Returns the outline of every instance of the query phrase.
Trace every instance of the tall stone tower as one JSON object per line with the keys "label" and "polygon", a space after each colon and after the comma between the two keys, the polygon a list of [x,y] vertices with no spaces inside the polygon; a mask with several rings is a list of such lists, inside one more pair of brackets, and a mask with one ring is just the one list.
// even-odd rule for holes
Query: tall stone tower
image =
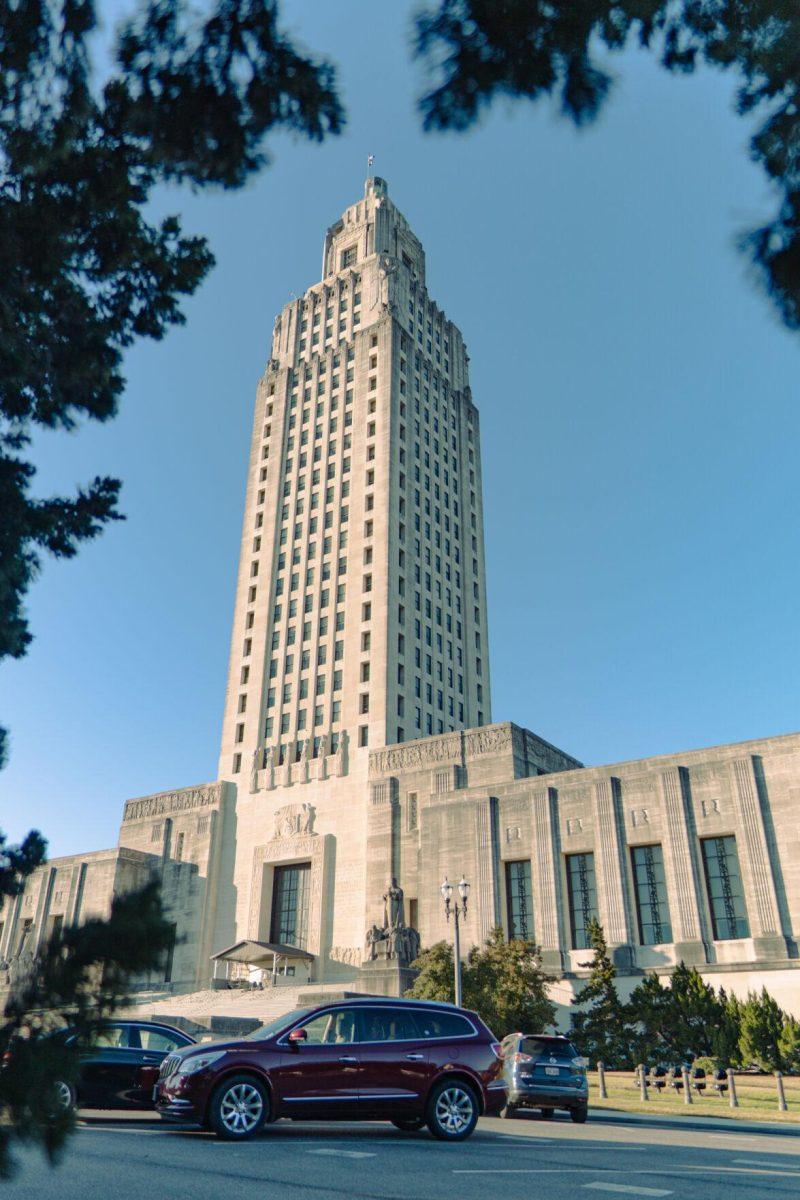
{"label": "tall stone tower", "polygon": [[257,391],[218,778],[244,785],[264,771],[289,779],[293,764],[309,764],[334,753],[349,754],[491,721],[478,414],[470,396],[467,353],[459,330],[427,295],[423,247],[390,199],[385,180],[373,176],[366,181],[364,199],[349,207],[325,236],[321,281],[283,309],[275,321],[270,360]]}

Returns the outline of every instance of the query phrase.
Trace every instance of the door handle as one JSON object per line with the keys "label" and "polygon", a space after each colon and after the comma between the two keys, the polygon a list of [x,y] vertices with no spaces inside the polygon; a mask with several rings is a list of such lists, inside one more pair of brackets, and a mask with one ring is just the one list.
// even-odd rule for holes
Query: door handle
{"label": "door handle", "polygon": [[405,1055],[406,1060],[413,1061],[424,1061],[425,1056],[421,1053],[409,1053]]}
{"label": "door handle", "polygon": [[350,1055],[343,1055],[339,1057],[338,1061],[342,1063],[355,1063],[358,1061],[356,1056]]}

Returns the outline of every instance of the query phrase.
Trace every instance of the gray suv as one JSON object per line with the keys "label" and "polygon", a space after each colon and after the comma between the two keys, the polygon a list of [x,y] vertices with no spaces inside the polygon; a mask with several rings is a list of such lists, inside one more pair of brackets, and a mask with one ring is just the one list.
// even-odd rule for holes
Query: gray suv
{"label": "gray suv", "polygon": [[588,1113],[588,1085],[585,1060],[566,1037],[557,1035],[514,1033],[505,1038],[501,1046],[503,1062],[503,1075],[507,1091],[507,1103],[500,1115],[507,1118],[514,1117],[521,1108],[539,1108],[543,1118],[550,1118],[555,1109],[566,1109],[575,1123],[585,1123]]}

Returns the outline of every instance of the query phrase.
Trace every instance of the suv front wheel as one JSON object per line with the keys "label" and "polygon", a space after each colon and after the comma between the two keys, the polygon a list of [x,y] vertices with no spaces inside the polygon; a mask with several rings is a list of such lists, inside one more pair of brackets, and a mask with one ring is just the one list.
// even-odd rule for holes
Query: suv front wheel
{"label": "suv front wheel", "polygon": [[265,1086],[252,1075],[241,1074],[232,1076],[221,1083],[212,1096],[208,1112],[208,1125],[223,1140],[244,1140],[254,1135],[265,1123],[269,1114],[269,1101]]}
{"label": "suv front wheel", "polygon": [[432,1091],[427,1105],[426,1116],[428,1127],[433,1136],[441,1140],[457,1141],[465,1139],[471,1135],[477,1123],[479,1112],[477,1097],[469,1085],[457,1079],[450,1079],[440,1082]]}

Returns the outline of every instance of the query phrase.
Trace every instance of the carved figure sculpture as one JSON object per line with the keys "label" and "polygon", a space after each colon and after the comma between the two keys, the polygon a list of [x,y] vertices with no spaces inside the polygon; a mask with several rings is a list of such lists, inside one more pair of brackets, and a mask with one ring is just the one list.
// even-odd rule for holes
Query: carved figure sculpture
{"label": "carved figure sculpture", "polygon": [[418,931],[406,925],[404,914],[404,892],[393,877],[391,882],[383,896],[384,908],[382,928],[374,923],[366,932],[366,957],[368,961],[375,961],[379,958],[396,959],[401,963],[408,964],[419,956],[420,938]]}
{"label": "carved figure sculpture", "polygon": [[250,777],[250,794],[258,792],[258,774],[260,769],[262,756],[263,751],[261,747],[257,747],[253,752]]}
{"label": "carved figure sculpture", "polygon": [[396,878],[392,877],[388,890],[383,896],[384,908],[384,929],[395,930],[405,926],[403,905],[404,895],[403,889],[398,886]]}

